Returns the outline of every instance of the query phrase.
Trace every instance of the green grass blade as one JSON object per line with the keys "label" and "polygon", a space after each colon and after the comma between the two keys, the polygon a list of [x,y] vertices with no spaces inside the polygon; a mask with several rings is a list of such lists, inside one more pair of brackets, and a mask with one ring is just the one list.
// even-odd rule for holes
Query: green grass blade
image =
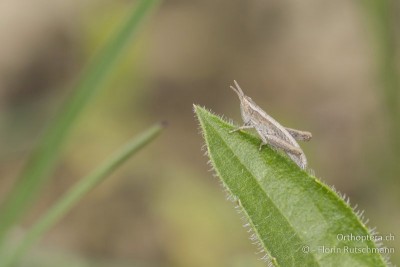
{"label": "green grass blade", "polygon": [[15,251],[8,256],[3,257],[0,261],[0,267],[13,266],[29,248],[36,241],[59,220],[79,201],[92,189],[101,182],[130,157],[143,147],[152,141],[161,131],[163,127],[162,125],[158,124],[149,129],[140,136],[124,146],[124,147],[92,173],[82,179],[74,186],[43,216],[39,220],[28,232]]}
{"label": "green grass blade", "polygon": [[118,59],[123,52],[125,47],[130,43],[131,37],[137,32],[138,27],[146,16],[156,5],[160,1],[156,0],[140,0],[127,19],[116,32],[115,37],[110,40],[91,63],[88,67],[82,78],[76,87],[72,96],[63,108],[58,116],[50,126],[32,156],[20,178],[13,189],[11,193],[3,204],[0,213],[0,243],[6,233],[19,219],[26,210],[38,191],[44,183],[53,169],[63,144],[74,123],[83,109],[94,96],[98,93],[107,77],[114,68]]}
{"label": "green grass blade", "polygon": [[[311,175],[301,169],[287,157],[267,147],[259,151],[260,139],[245,132],[228,133],[236,127],[200,107],[195,106],[195,112],[199,120],[201,129],[205,140],[210,160],[217,174],[233,200],[240,206],[262,250],[273,266],[375,266],[387,266],[381,254],[372,252],[377,247],[373,240],[356,241],[352,240],[341,240],[340,235],[346,236],[353,235],[359,237],[371,237],[368,230],[349,205],[330,188]],[[324,248],[337,248],[343,252],[325,253],[320,250]],[[365,253],[346,252],[346,248],[350,249],[357,248],[362,249]]]}

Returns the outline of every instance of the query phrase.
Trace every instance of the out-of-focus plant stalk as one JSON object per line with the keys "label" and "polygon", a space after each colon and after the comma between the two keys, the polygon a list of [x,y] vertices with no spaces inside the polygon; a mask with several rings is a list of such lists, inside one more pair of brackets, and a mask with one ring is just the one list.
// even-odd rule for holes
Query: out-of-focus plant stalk
{"label": "out-of-focus plant stalk", "polygon": [[116,31],[115,35],[111,37],[102,50],[97,55],[89,65],[77,85],[71,97],[63,107],[44,135],[33,154],[20,178],[6,200],[1,207],[0,212],[0,244],[4,241],[4,237],[8,231],[21,217],[35,198],[39,190],[46,181],[54,168],[57,159],[69,133],[79,116],[87,105],[102,88],[106,79],[115,68],[116,64],[125,50],[131,42],[131,39],[138,30],[144,19],[152,11],[159,1],[157,0],[140,0],[130,13],[127,18]]}

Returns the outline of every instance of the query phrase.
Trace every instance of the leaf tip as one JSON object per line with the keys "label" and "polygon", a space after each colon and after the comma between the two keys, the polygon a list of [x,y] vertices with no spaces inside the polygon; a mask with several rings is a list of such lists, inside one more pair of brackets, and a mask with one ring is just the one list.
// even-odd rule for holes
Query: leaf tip
{"label": "leaf tip", "polygon": [[200,105],[194,104],[193,105],[193,111],[197,114],[203,110],[203,109]]}

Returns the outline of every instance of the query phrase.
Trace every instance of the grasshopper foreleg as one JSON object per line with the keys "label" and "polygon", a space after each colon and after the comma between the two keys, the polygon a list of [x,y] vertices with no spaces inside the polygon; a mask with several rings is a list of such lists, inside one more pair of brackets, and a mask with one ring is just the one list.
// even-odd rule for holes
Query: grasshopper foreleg
{"label": "grasshopper foreleg", "polygon": [[245,124],[244,125],[239,127],[235,129],[230,131],[229,133],[231,133],[241,130],[246,129],[250,129],[255,127],[253,125]]}

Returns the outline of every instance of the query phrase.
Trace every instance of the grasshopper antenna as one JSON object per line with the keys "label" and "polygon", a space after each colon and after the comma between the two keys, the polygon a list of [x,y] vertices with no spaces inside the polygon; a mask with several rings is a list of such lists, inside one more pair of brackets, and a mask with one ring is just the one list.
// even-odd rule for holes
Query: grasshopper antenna
{"label": "grasshopper antenna", "polygon": [[236,92],[239,97],[239,98],[243,98],[244,96],[244,94],[238,83],[237,83],[235,79],[234,82],[236,87],[232,86],[230,86],[231,89]]}

